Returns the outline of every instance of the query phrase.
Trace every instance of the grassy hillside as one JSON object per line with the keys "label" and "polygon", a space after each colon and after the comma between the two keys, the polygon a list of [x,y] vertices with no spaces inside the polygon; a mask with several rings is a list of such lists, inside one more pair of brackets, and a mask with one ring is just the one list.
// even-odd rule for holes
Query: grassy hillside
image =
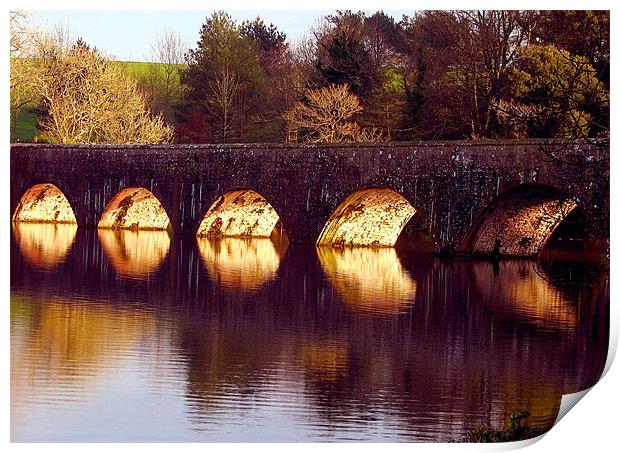
{"label": "grassy hillside", "polygon": [[[139,81],[146,77],[153,71],[158,71],[163,74],[164,69],[164,65],[160,63],[146,62],[138,62],[122,61],[118,61],[117,64],[121,65],[126,72],[134,76]],[[183,67],[187,65],[185,65],[178,65]]]}
{"label": "grassy hillside", "polygon": [[134,76],[139,80],[143,78],[148,75],[152,71],[163,71],[163,65],[159,63],[145,62],[117,61],[119,62],[114,62],[119,65],[128,73]]}

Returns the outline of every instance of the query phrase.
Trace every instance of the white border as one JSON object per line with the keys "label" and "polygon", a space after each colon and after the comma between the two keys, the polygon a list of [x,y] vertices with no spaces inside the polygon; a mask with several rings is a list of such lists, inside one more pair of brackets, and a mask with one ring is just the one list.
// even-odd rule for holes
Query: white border
{"label": "white border", "polygon": [[[4,219],[5,237],[0,243],[1,255],[4,259],[1,275],[5,297],[3,316],[2,354],[5,366],[2,376],[4,410],[2,414],[2,432],[6,444],[10,440],[9,368],[9,305],[8,301],[9,275],[8,269],[9,253],[8,241],[9,229],[8,195],[9,175],[9,119],[8,10],[13,9],[50,10],[105,10],[156,10],[174,9],[194,10],[215,9],[236,10],[257,10],[257,3],[249,0],[205,1],[180,0],[173,2],[136,1],[130,4],[125,0],[110,0],[100,3],[71,0],[56,1],[53,5],[42,0],[9,1],[5,9],[4,26],[0,27],[0,37],[6,49],[1,75],[0,96],[0,130],[4,139],[4,152],[0,153],[2,178],[5,188],[0,210]],[[565,450],[570,451],[607,451],[618,443],[614,433],[618,432],[616,410],[620,372],[617,365],[608,369],[617,349],[618,325],[615,277],[617,273],[611,268],[611,332],[607,374],[586,395],[575,410],[570,411],[550,432],[532,445],[529,451]],[[572,0],[545,2],[531,0],[498,2],[494,1],[463,2],[434,0],[406,1],[384,0],[380,2],[363,0],[334,1],[318,0],[293,6],[290,0],[267,0],[260,3],[260,10],[321,10],[332,11],[338,9],[369,10],[454,9],[574,9],[612,9],[612,55],[618,42],[618,28],[616,24],[617,6],[611,1],[582,1]],[[255,444],[251,446],[244,444],[178,444],[173,447],[162,444],[90,444],[86,446],[79,444],[10,444],[10,448],[18,451],[42,448],[51,451],[101,451],[111,449],[147,451],[152,452],[181,448],[191,450],[216,449],[220,451],[230,451],[240,448],[251,448],[260,452],[287,451],[292,448],[299,452],[314,451],[318,446],[311,444]],[[377,449],[439,451],[447,448],[460,451],[505,450],[527,446],[530,442],[501,445],[433,444],[383,444],[379,446],[372,444],[324,444],[319,448],[370,451],[374,453]],[[616,241],[617,235],[618,196],[617,183],[611,187],[612,263],[617,255]],[[619,70],[615,55],[612,59],[612,86],[616,85],[615,80]],[[617,118],[616,94],[612,94],[611,118]],[[616,158],[611,159],[612,177],[617,174]],[[612,135],[612,157],[617,150],[616,141]]]}

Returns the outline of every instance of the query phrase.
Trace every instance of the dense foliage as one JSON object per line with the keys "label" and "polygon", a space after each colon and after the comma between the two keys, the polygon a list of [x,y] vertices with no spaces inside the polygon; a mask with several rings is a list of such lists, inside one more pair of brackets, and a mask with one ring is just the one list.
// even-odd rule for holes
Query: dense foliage
{"label": "dense foliage", "polygon": [[[307,121],[301,128],[299,119],[317,105],[356,104],[345,122],[371,134],[345,134],[351,140],[473,139],[543,137],[580,138],[609,136],[609,11],[421,11],[397,20],[379,11],[371,15],[361,12],[339,11],[323,18],[298,42],[291,44],[283,32],[259,18],[239,23],[226,13],[217,11],[204,20],[197,45],[186,51],[174,35],[167,35],[156,45],[158,67],[149,78],[138,81],[150,101],[150,108],[175,126],[176,142],[240,142],[323,141],[340,134],[325,134],[325,124],[314,128]],[[15,119],[20,108],[28,102],[28,92],[12,81]],[[333,96],[318,103],[317,92]],[[351,97],[339,97],[343,86]],[[13,33],[17,41],[22,34]]]}
{"label": "dense foliage", "polygon": [[[260,21],[238,25],[227,15],[216,13],[205,22],[198,49],[190,51],[188,77],[184,80],[198,91],[188,93],[188,100],[200,99],[201,108],[192,110],[196,119],[207,115],[207,120],[185,123],[187,130],[207,130],[221,123],[221,116],[209,115],[208,100],[213,94],[204,94],[224,64],[216,64],[218,69],[204,67],[195,57],[208,50],[206,35],[222,19],[237,41],[246,43],[244,50],[236,52],[245,62],[244,69],[256,75],[249,79],[234,69],[234,92],[246,93],[230,103],[233,119],[246,127],[225,138],[241,141],[296,139],[314,141],[335,135],[305,128],[302,134],[290,119],[316,104],[316,90],[334,94],[328,87],[347,86],[350,94],[355,96],[360,106],[348,119],[361,127],[374,128],[385,140],[553,137],[571,138],[609,136],[609,14],[605,12],[578,11],[433,11],[416,13],[399,21],[381,12],[370,15],[361,12],[337,11],[315,26],[306,40],[289,52],[284,35],[273,25],[267,27]],[[210,137],[203,133],[202,140],[224,141],[224,133]],[[268,123],[269,134],[260,135],[251,129],[254,123],[261,132]],[[266,64],[265,49],[269,49],[270,65]]]}
{"label": "dense foliage", "polygon": [[216,12],[203,23],[197,46],[186,54],[188,67],[181,72],[181,80],[187,87],[185,101],[179,111],[178,135],[180,140],[190,142],[277,141],[282,139],[282,107],[290,93],[287,89],[289,69],[287,64],[285,36],[272,25],[268,27],[258,18],[252,22],[237,23],[225,12]]}

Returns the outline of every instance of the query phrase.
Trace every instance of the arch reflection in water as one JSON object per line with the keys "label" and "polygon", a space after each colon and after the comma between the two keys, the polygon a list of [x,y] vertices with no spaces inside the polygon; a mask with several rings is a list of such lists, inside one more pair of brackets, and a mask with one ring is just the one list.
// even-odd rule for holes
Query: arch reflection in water
{"label": "arch reflection in water", "polygon": [[487,304],[494,313],[502,313],[506,316],[516,317],[544,328],[566,328],[577,327],[578,319],[576,307],[557,289],[541,269],[537,268],[534,262],[530,261],[517,260],[515,261],[502,261],[498,263],[480,262],[471,267],[477,287],[481,294],[483,303]]}
{"label": "arch reflection in water", "polygon": [[281,261],[287,247],[287,243],[276,239],[266,238],[254,238],[250,239],[238,238],[231,238],[209,239],[197,236],[198,247],[211,279],[227,289],[248,294],[258,292],[262,286],[276,277]]}
{"label": "arch reflection in water", "polygon": [[98,236],[104,252],[118,274],[129,278],[144,279],[156,271],[160,264],[167,255],[170,247],[170,238],[167,231],[141,231],[98,229]]}
{"label": "arch reflection in water", "polygon": [[12,226],[13,233],[21,252],[29,263],[45,269],[51,269],[64,261],[65,258],[75,239],[77,228],[77,224],[26,223],[19,222],[15,222]]}
{"label": "arch reflection in water", "polygon": [[362,311],[380,314],[397,314],[406,312],[415,301],[416,291],[416,283],[402,265],[394,248],[353,248],[337,249],[326,247],[316,247],[320,263],[328,279],[344,301],[352,307]]}

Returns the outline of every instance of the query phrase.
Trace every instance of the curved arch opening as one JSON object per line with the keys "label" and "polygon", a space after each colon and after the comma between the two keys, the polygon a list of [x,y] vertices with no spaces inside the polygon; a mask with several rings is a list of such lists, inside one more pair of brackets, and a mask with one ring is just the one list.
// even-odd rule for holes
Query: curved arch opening
{"label": "curved arch opening", "polygon": [[24,193],[12,217],[13,222],[48,223],[55,223],[78,224],[72,208],[68,200],[59,188],[53,184],[49,183],[41,183],[33,186]]}
{"label": "curved arch opening", "polygon": [[378,187],[359,190],[350,195],[332,214],[325,225],[317,241],[317,245],[324,245],[336,247],[351,246],[393,247],[404,227],[415,212],[413,206],[401,195],[392,189]]}
{"label": "curved arch opening", "polygon": [[107,205],[98,224],[98,228],[127,229],[135,231],[140,230],[167,230],[170,226],[170,220],[160,201],[147,189],[140,187],[128,187],[118,192]]}
{"label": "curved arch opening", "polygon": [[533,256],[539,253],[549,240],[558,227],[577,207],[577,203],[572,199],[567,197],[555,188],[539,184],[522,184],[506,191],[498,196],[481,214],[465,241],[465,251],[481,255],[526,256]]}
{"label": "curved arch opening", "polygon": [[284,233],[279,216],[271,205],[263,196],[252,190],[242,189],[228,192],[220,196],[211,206],[205,215],[197,231],[197,236],[213,239],[227,237],[248,238],[252,237],[263,238],[270,237],[275,230]]}
{"label": "curved arch opening", "polygon": [[553,249],[563,249],[582,250],[584,245],[588,240],[588,234],[586,226],[587,222],[586,213],[578,206],[568,214],[553,232],[543,249],[555,248]]}

